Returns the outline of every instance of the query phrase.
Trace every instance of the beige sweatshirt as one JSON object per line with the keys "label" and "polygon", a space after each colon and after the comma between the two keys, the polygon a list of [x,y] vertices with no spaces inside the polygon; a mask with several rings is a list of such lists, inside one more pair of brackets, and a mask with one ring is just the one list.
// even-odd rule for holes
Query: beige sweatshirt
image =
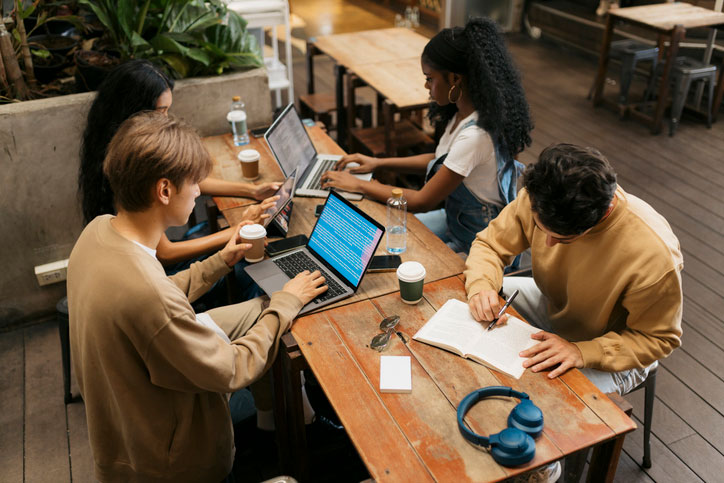
{"label": "beige sweatshirt", "polygon": [[71,254],[68,271],[68,290],[71,348],[74,369],[85,404],[90,441],[98,480],[105,481],[219,481],[230,472],[234,455],[233,432],[225,394],[243,388],[259,377],[273,360],[280,336],[288,329],[302,305],[297,297],[283,291],[274,294],[268,307],[244,337],[227,343],[211,330],[197,323],[189,300],[200,296],[229,269],[218,253],[171,277],[166,276],[161,264],[115,230],[110,215],[96,218],[83,231]]}
{"label": "beige sweatshirt", "polygon": [[546,247],[546,234],[534,225],[529,194],[523,189],[516,200],[507,206],[473,242],[466,264],[466,287],[469,298],[486,289],[499,290],[502,285],[502,269],[517,254],[531,247],[533,274],[536,284],[548,300],[548,316],[554,332],[577,345],[583,355],[584,367],[613,371],[644,367],[666,356],[680,344],[682,309],[681,273],[683,261],[678,241],[665,219],[639,198],[626,193],[619,187],[616,193],[618,201],[612,213],[587,234],[571,243]]}

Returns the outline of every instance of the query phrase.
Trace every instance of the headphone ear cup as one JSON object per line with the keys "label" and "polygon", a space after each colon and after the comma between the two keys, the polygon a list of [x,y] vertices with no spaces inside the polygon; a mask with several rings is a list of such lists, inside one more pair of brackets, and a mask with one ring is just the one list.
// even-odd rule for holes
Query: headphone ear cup
{"label": "headphone ear cup", "polygon": [[513,428],[506,428],[506,429],[489,437],[491,447],[490,452],[495,461],[502,465],[509,466],[516,466],[524,464],[532,460],[535,454],[535,443],[532,437],[523,431]]}
{"label": "headphone ear cup", "polygon": [[528,434],[533,438],[539,437],[542,432],[544,424],[542,411],[528,399],[523,399],[511,412],[508,418],[508,424],[509,428],[516,428]]}

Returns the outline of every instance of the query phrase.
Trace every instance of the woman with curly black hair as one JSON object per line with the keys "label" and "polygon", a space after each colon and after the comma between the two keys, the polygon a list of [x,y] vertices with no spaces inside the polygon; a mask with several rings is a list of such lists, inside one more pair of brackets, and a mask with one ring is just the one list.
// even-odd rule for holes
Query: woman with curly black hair
{"label": "woman with curly black hair", "polygon": [[[142,111],[155,110],[166,114],[171,106],[174,81],[148,60],[132,60],[115,68],[102,83],[88,113],[87,123],[83,136],[80,155],[81,159],[79,174],[79,191],[84,219],[87,224],[98,215],[115,213],[112,191],[102,171],[103,162],[108,144],[120,125],[132,115]],[[163,236],[157,248],[157,257],[165,266],[214,252],[226,245],[231,235],[231,228],[208,236],[176,242],[172,242]],[[200,184],[201,192],[207,195],[252,197],[259,200],[272,196],[281,183],[268,183],[257,185],[245,183],[235,183],[206,177]],[[274,200],[268,199],[261,204],[250,207],[245,214],[244,219],[258,219],[266,208],[273,205]]]}
{"label": "woman with curly black hair", "polygon": [[[431,39],[422,52],[421,64],[431,98],[430,117],[437,129],[444,131],[434,153],[401,158],[375,158],[360,154],[344,156],[333,171],[327,172],[323,177],[325,186],[359,192],[383,203],[391,194],[392,187],[375,181],[362,181],[341,170],[351,161],[361,165],[351,169],[351,173],[365,173],[380,168],[426,173],[426,184],[419,190],[403,189],[409,209],[417,213],[419,219],[454,250],[467,253],[476,234],[483,229],[516,194],[516,180],[522,165],[513,158],[531,143],[530,132],[533,128],[528,105],[516,69],[494,22],[484,18],[473,18],[462,28],[444,29]],[[434,209],[444,201],[445,209]]]}

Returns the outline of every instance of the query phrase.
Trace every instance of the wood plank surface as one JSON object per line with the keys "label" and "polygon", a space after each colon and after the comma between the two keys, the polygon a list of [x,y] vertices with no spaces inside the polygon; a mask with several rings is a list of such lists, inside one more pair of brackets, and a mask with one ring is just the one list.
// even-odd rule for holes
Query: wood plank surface
{"label": "wood plank surface", "polygon": [[351,65],[405,59],[419,59],[424,47],[429,39],[409,29],[401,28],[370,30],[351,33],[337,34],[316,37],[314,43],[317,48],[334,59],[337,64],[347,67]]}
{"label": "wood plank surface", "polygon": [[[320,324],[319,320],[322,316],[332,324],[345,349],[355,360],[357,368],[377,393],[376,398],[362,401],[364,407],[381,402],[392,417],[436,480],[497,481],[561,458],[565,455],[613,437],[615,427],[624,433],[635,428],[632,422],[627,426],[619,423],[615,405],[598,392],[596,404],[610,406],[609,410],[593,412],[585,403],[586,397],[578,395],[560,379],[548,380],[545,375],[526,372],[519,381],[443,350],[414,341],[412,337],[446,300],[452,298],[465,299],[463,282],[456,276],[425,285],[423,302],[413,306],[403,303],[396,293],[326,311],[321,314],[300,319],[292,328],[292,332],[340,418],[357,419],[356,413],[342,402],[335,402],[336,395],[344,390],[335,383],[340,371],[334,363],[341,349],[310,343]],[[514,468],[505,468],[495,463],[487,452],[478,451],[463,439],[456,427],[456,406],[464,396],[475,389],[490,385],[508,385],[530,394],[535,403],[543,410],[546,420],[544,434],[536,443],[536,457],[529,464]],[[412,355],[413,389],[411,394],[379,394],[379,353],[369,348],[369,342],[379,331],[379,322],[383,317],[394,314],[402,316],[397,330],[403,334],[406,342],[394,335],[384,355]],[[492,398],[470,410],[466,420],[473,430],[482,434],[497,432],[506,426],[506,418],[516,401],[506,398]],[[347,428],[364,460],[367,446],[374,447],[379,444],[379,437],[370,441],[365,434],[355,437],[353,429]],[[379,475],[370,469],[372,476],[378,479]]]}
{"label": "wood plank surface", "polygon": [[[69,453],[66,423],[65,405],[62,395],[62,367],[60,363],[60,345],[56,322],[50,322],[25,329],[26,364],[25,371],[25,481],[51,481],[60,483],[70,480]],[[47,330],[53,326],[56,330]]]}
{"label": "wood plank surface", "polygon": [[[2,401],[2,409],[0,413],[0,465],[3,481],[23,481],[24,475],[24,358],[25,360],[23,330],[0,334],[0,401]],[[57,393],[57,398],[62,398],[62,390]],[[56,362],[60,363],[59,357]]]}
{"label": "wood plank surface", "polygon": [[[325,386],[336,389],[327,393],[329,399],[368,470],[377,481],[404,481],[409,479],[409,475],[414,475],[417,482],[433,480],[393,418],[381,403],[376,389],[371,382],[359,369],[357,362],[340,338],[339,334],[330,323],[326,314],[314,314],[300,319],[293,325],[292,331],[309,365],[315,374],[324,375],[319,381]],[[362,302],[354,306],[363,305],[372,309],[371,302]],[[316,350],[317,346],[325,350]]]}
{"label": "wood plank surface", "polygon": [[391,102],[399,109],[406,109],[418,107],[427,107],[430,102],[429,92],[425,87],[425,77],[421,69],[420,57],[408,59],[364,64],[353,64],[349,68],[371,87]]}
{"label": "wood plank surface", "polygon": [[642,25],[650,26],[660,31],[671,31],[675,25],[682,25],[687,29],[698,27],[705,27],[724,23],[724,14],[685,3],[678,2],[674,3],[665,3],[616,9],[612,9],[609,14],[615,17]]}

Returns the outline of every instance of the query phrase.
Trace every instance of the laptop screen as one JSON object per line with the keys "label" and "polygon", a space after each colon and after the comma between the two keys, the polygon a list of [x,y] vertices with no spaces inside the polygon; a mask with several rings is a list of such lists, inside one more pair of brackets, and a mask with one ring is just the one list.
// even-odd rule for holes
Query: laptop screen
{"label": "laptop screen", "polygon": [[331,192],[329,197],[310,237],[307,247],[333,268],[353,286],[357,287],[380,241],[384,230],[381,226],[350,203],[340,197],[335,192]]}
{"label": "laptop screen", "polygon": [[266,133],[265,137],[285,176],[289,176],[296,168],[299,177],[304,174],[307,167],[314,159],[316,155],[316,151],[293,104],[289,104],[282,113]]}

